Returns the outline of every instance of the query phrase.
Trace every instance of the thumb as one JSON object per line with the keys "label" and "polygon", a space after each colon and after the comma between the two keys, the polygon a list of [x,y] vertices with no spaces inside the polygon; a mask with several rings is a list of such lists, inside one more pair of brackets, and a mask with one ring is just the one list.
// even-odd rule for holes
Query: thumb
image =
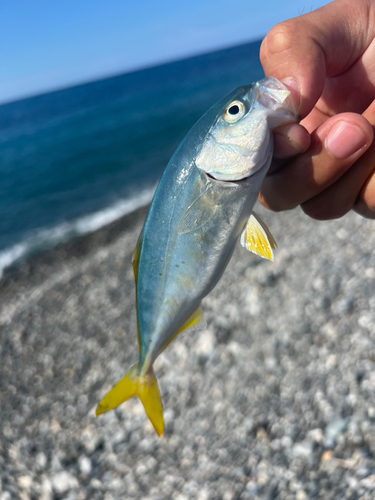
{"label": "thumb", "polygon": [[326,78],[338,75],[350,68],[364,52],[373,38],[372,27],[375,22],[375,6],[373,0],[337,0],[317,10],[281,23],[272,28],[263,41],[260,52],[260,58],[266,76],[273,76],[285,82],[292,92],[292,97],[302,118],[308,115],[322,94]]}

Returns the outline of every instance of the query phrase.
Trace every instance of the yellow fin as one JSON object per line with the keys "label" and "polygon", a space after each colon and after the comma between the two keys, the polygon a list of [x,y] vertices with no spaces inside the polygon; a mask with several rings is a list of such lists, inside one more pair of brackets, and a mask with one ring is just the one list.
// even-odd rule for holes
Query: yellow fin
{"label": "yellow fin", "polygon": [[163,436],[164,429],[163,410],[161,398],[157,380],[152,369],[151,373],[142,378],[147,378],[147,383],[139,383],[137,394],[143,405],[147,415],[159,437]]}
{"label": "yellow fin", "polygon": [[203,316],[203,312],[201,308],[199,307],[189,318],[176,333],[176,336],[183,331],[194,326],[195,326],[202,320]]}
{"label": "yellow fin", "polygon": [[273,237],[264,222],[260,218],[260,217],[253,212],[248,221],[245,229],[241,236],[241,245],[247,249],[263,258],[273,261],[274,256],[273,251],[277,246]]}
{"label": "yellow fin", "polygon": [[167,342],[164,346],[163,351],[179,334],[188,329],[195,326],[202,320],[203,316],[203,312],[201,308],[200,306],[189,318],[180,328]]}
{"label": "yellow fin", "polygon": [[137,244],[133,255],[132,262],[134,274],[135,282],[136,284],[137,282],[138,266],[140,253],[143,237],[144,230],[142,227],[142,230],[138,238]]}
{"label": "yellow fin", "polygon": [[[138,238],[137,244],[133,255],[132,262],[134,274],[135,283],[136,289],[137,287],[137,283],[138,269],[139,259],[141,247],[143,241],[144,227],[143,227],[140,234]],[[139,353],[141,350],[141,342],[140,335],[138,327],[138,323],[137,326],[137,334],[139,349]]]}
{"label": "yellow fin", "polygon": [[142,403],[149,419],[158,435],[162,436],[164,429],[163,411],[161,398],[156,378],[152,369],[147,375],[138,376],[138,365],[134,365],[122,379],[106,394],[97,407],[96,412],[96,417],[115,408],[125,401],[136,395],[138,396]]}

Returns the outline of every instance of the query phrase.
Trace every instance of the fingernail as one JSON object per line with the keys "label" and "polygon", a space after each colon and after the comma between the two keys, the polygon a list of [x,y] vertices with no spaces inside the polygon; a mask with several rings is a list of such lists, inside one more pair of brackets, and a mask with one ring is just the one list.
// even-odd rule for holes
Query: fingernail
{"label": "fingernail", "polygon": [[346,122],[339,122],[331,128],[325,141],[325,145],[328,152],[338,159],[346,159],[365,146],[367,141],[367,137],[361,129],[353,125]]}
{"label": "fingernail", "polygon": [[299,88],[299,85],[296,79],[292,77],[289,77],[282,80],[282,83],[287,86],[291,94],[292,100],[295,105],[296,105],[297,109],[298,110],[299,110],[301,102],[301,96]]}
{"label": "fingernail", "polygon": [[298,92],[299,94],[299,88],[298,83],[296,79],[291,77],[289,77],[284,79],[283,78],[282,83],[285,85],[290,89]]}

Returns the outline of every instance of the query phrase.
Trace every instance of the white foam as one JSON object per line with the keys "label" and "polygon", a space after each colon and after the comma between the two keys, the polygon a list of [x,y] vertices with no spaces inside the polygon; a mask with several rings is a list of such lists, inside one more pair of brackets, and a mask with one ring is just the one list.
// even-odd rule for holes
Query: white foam
{"label": "white foam", "polygon": [[50,229],[40,229],[36,231],[28,237],[22,242],[0,252],[0,279],[6,268],[18,261],[22,262],[29,255],[36,253],[41,250],[49,249],[76,236],[90,233],[122,217],[151,202],[155,189],[155,185],[151,188],[145,189],[138,193],[135,197],[119,200],[112,205],[102,210],[81,217],[69,222],[62,223]]}

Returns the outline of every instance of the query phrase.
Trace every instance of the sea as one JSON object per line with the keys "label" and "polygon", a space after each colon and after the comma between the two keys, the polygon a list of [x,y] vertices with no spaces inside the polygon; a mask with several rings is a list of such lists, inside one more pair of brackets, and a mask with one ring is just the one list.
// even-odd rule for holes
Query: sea
{"label": "sea", "polygon": [[30,256],[80,235],[94,231],[150,202],[159,179],[176,147],[189,129],[211,105],[234,88],[260,79],[264,75],[259,60],[260,40],[249,43],[96,81],[1,105],[0,110],[0,277],[5,269],[19,264]]}

